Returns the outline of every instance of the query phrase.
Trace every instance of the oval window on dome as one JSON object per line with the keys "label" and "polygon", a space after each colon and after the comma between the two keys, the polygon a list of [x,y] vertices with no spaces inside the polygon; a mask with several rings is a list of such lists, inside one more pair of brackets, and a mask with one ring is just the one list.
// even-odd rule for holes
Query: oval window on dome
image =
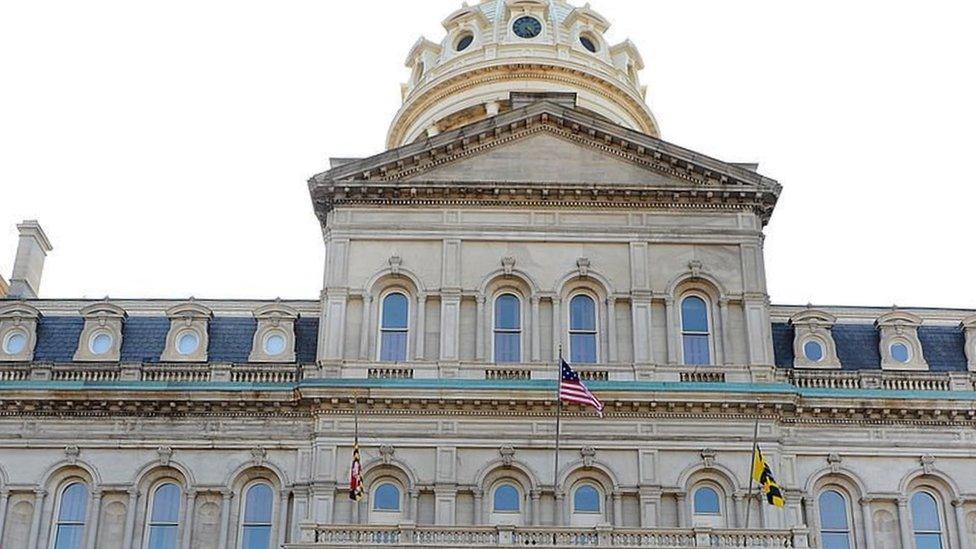
{"label": "oval window on dome", "polygon": [[582,34],[579,38],[580,43],[584,48],[593,53],[597,53],[597,48],[596,43],[589,37]]}
{"label": "oval window on dome", "polygon": [[177,351],[182,355],[189,355],[195,352],[199,345],[199,338],[195,332],[191,331],[187,331],[182,333],[181,333],[177,339]]}
{"label": "oval window on dome", "polygon": [[28,340],[26,335],[23,332],[15,331],[8,336],[4,342],[3,349],[6,354],[15,355],[19,354],[26,348]]}
{"label": "oval window on dome", "polygon": [[823,345],[819,341],[813,340],[809,340],[803,345],[804,356],[809,360],[813,362],[818,362],[823,359],[824,353]]}
{"label": "oval window on dome", "polygon": [[93,336],[90,341],[90,349],[93,354],[98,355],[106,354],[111,348],[113,342],[113,338],[110,334],[102,332],[103,333],[98,333]]}
{"label": "oval window on dome", "polygon": [[900,342],[895,342],[889,348],[892,359],[900,363],[907,363],[910,359],[910,351],[907,345]]}
{"label": "oval window on dome", "polygon": [[460,39],[456,42],[455,49],[458,53],[465,50],[473,43],[474,38],[472,34],[465,34],[460,37]]}
{"label": "oval window on dome", "polygon": [[537,19],[530,16],[522,16],[515,20],[512,27],[514,33],[519,37],[525,39],[530,39],[539,35],[542,30],[542,23]]}
{"label": "oval window on dome", "polygon": [[279,333],[272,333],[265,338],[264,343],[264,350],[267,355],[272,356],[276,356],[284,352],[286,344],[285,337]]}

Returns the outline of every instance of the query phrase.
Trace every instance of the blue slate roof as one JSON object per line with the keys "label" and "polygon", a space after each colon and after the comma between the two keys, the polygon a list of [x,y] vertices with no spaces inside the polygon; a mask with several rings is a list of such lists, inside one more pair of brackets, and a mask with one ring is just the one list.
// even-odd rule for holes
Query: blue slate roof
{"label": "blue slate roof", "polygon": [[79,338],[84,326],[84,319],[80,317],[66,317],[42,316],[39,321],[37,329],[37,340],[34,353],[34,360],[40,362],[71,362],[78,347]]}
{"label": "blue slate roof", "polygon": [[[880,343],[880,333],[873,325],[859,324],[835,324],[831,330],[841,364],[842,370],[877,370],[881,368]],[[918,337],[930,371],[967,371],[967,360],[965,354],[965,335],[958,327],[948,326],[920,326],[918,330]],[[793,344],[795,333],[794,328],[789,323],[772,323],[772,331],[775,366],[785,368],[792,368],[794,359]]]}

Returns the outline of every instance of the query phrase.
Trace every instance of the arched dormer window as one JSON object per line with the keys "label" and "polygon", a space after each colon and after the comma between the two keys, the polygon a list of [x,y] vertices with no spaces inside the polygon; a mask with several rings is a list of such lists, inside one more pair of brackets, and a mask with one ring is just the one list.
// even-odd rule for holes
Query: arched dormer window
{"label": "arched dormer window", "polygon": [[521,301],[516,295],[509,293],[500,294],[495,300],[494,309],[494,363],[516,363],[521,362],[521,339],[522,331],[521,308]]}
{"label": "arched dormer window", "polygon": [[180,487],[172,482],[165,482],[160,484],[152,491],[149,503],[149,515],[146,525],[146,541],[144,546],[148,549],[176,549],[179,543],[180,511],[182,493]]}
{"label": "arched dormer window", "polygon": [[824,549],[850,549],[852,545],[850,524],[851,524],[850,510],[846,496],[835,490],[830,489],[821,493],[818,499],[818,506],[820,521],[821,545]]}
{"label": "arched dormer window", "polygon": [[681,302],[681,316],[683,363],[687,365],[706,365],[711,364],[711,338],[710,321],[707,301],[696,293],[683,298]]}
{"label": "arched dormer window", "polygon": [[944,542],[943,527],[939,505],[935,497],[927,491],[918,491],[911,496],[910,505],[912,517],[913,532],[915,543],[917,549],[941,549],[946,546]]}
{"label": "arched dormer window", "polygon": [[253,484],[246,489],[243,504],[239,549],[269,549],[271,541],[273,506],[273,491],[270,485],[264,482],[259,482]]}
{"label": "arched dormer window", "polygon": [[80,549],[84,548],[84,542],[89,491],[85,483],[76,481],[69,484],[61,491],[57,504],[56,519],[53,543],[54,549]]}
{"label": "arched dormer window", "polygon": [[589,294],[575,294],[570,300],[569,309],[569,328],[570,362],[574,364],[596,363],[598,359],[597,333],[598,335],[596,302]]}
{"label": "arched dormer window", "polygon": [[400,292],[391,292],[382,299],[380,331],[380,347],[379,360],[389,362],[403,362],[407,359],[409,302],[406,295]]}

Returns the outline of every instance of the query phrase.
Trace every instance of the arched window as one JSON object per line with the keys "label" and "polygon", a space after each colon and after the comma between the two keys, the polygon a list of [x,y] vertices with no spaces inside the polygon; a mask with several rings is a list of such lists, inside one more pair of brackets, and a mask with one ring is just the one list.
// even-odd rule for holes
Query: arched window
{"label": "arched window", "polygon": [[250,486],[246,491],[244,502],[243,517],[241,522],[240,549],[269,549],[271,541],[273,503],[273,490],[267,483],[257,483]]}
{"label": "arched window", "polygon": [[512,294],[502,294],[496,298],[494,308],[494,361],[502,363],[516,363],[521,361],[521,306],[519,298]]}
{"label": "arched window", "polygon": [[820,520],[820,530],[823,549],[851,549],[851,541],[849,514],[847,500],[842,494],[834,490],[828,490],[821,493],[818,500]]}
{"label": "arched window", "polygon": [[407,354],[408,328],[408,314],[409,308],[407,296],[402,293],[394,292],[385,296],[382,301],[381,324],[380,361],[401,362],[406,360]]}
{"label": "arched window", "polygon": [[708,306],[705,300],[697,295],[691,295],[684,298],[681,303],[681,318],[684,365],[707,365],[711,363],[709,322],[708,313]]}
{"label": "arched window", "polygon": [[495,489],[493,496],[493,512],[499,512],[516,513],[520,511],[520,497],[518,489],[510,484],[502,484]]}
{"label": "arched window", "polygon": [[591,484],[581,484],[575,491],[573,495],[573,513],[601,513],[602,509],[601,502],[601,496],[599,490]]}
{"label": "arched window", "polygon": [[696,515],[721,515],[721,510],[720,499],[715,489],[706,486],[697,489],[694,494],[693,501],[693,510]]}
{"label": "arched window", "polygon": [[928,492],[921,491],[915,493],[911,498],[910,502],[915,543],[917,549],[941,549],[943,545],[942,523],[938,504],[934,496]]}
{"label": "arched window", "polygon": [[88,498],[88,488],[84,483],[75,482],[66,486],[60,495],[55,532],[54,549],[81,549],[84,544],[84,535]]}
{"label": "arched window", "polygon": [[597,331],[596,308],[594,299],[587,294],[576,294],[570,301],[569,321],[570,351],[570,362],[575,364],[584,363],[597,363]]}
{"label": "arched window", "polygon": [[145,546],[148,549],[177,549],[178,541],[181,489],[175,483],[164,483],[156,487],[151,496],[149,519],[147,523],[147,542]]}
{"label": "arched window", "polygon": [[388,482],[380,485],[374,490],[372,509],[375,511],[396,512],[400,511],[401,500],[399,487],[394,484]]}

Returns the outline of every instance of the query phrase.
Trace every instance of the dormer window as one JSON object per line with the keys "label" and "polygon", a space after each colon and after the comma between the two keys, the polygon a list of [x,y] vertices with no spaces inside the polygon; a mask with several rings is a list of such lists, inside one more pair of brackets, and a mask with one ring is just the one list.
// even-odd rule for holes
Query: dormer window
{"label": "dormer window", "polygon": [[596,43],[593,39],[586,35],[582,35],[578,38],[580,43],[584,48],[592,53],[596,53],[598,50]]}
{"label": "dormer window", "polygon": [[19,330],[12,330],[6,335],[3,346],[4,353],[11,355],[19,355],[26,349],[28,340],[27,334]]}
{"label": "dormer window", "polygon": [[299,315],[297,311],[280,303],[276,302],[260,307],[253,312],[254,316],[257,321],[257,325],[252,344],[252,350],[249,356],[249,362],[293,362],[295,358],[295,337],[294,324]]}
{"label": "dormer window", "polygon": [[120,360],[123,324],[127,316],[126,312],[120,307],[106,301],[92,304],[81,309],[80,313],[84,317],[85,323],[78,342],[78,346],[73,359],[80,362],[116,362]]}
{"label": "dormer window", "polygon": [[928,370],[928,365],[924,358],[917,330],[922,323],[921,318],[908,312],[894,310],[878,318],[876,325],[880,333],[880,343],[881,365],[882,369],[913,370]]}
{"label": "dormer window", "polygon": [[474,39],[473,34],[469,33],[465,33],[460,36],[455,45],[455,51],[460,52],[465,50],[473,43]]}
{"label": "dormer window", "polygon": [[177,305],[167,310],[167,315],[170,320],[170,329],[167,336],[165,349],[159,359],[164,362],[206,362],[208,357],[207,351],[208,345],[208,326],[213,312],[208,308],[192,301],[184,304]]}
{"label": "dormer window", "polygon": [[185,356],[189,356],[195,353],[199,347],[199,337],[195,331],[191,329],[188,329],[181,332],[177,338],[177,350],[180,355]]}
{"label": "dormer window", "polygon": [[38,310],[29,305],[21,303],[14,303],[6,306],[0,306],[0,361],[30,361],[33,357],[34,347],[36,343],[36,332],[38,320],[40,314]]}
{"label": "dormer window", "polygon": [[965,353],[967,358],[969,371],[976,371],[976,315],[972,315],[962,321],[961,327],[965,335]]}
{"label": "dormer window", "polygon": [[793,367],[798,368],[840,368],[841,364],[837,356],[836,348],[831,331],[836,319],[833,315],[816,309],[807,309],[794,315],[790,320],[794,330],[794,358]]}

